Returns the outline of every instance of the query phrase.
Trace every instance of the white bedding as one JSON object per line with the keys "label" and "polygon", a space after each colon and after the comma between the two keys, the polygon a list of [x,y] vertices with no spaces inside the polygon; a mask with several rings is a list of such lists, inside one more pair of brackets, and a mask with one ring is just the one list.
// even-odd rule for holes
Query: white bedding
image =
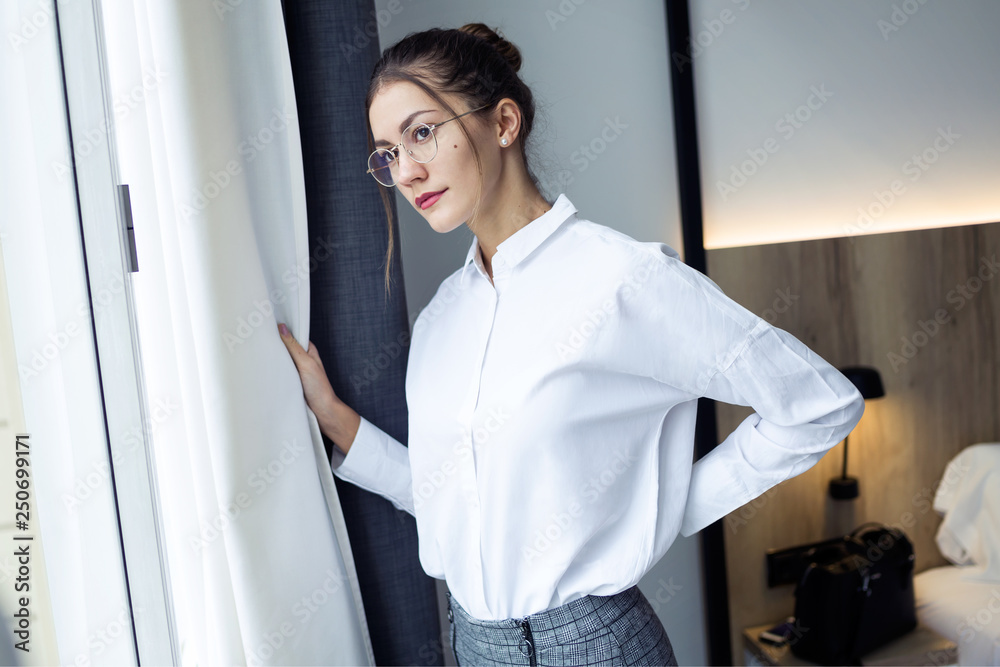
{"label": "white bedding", "polygon": [[920,623],[929,627],[959,644],[959,665],[1000,665],[1000,584],[974,580],[967,576],[973,573],[973,567],[945,566],[927,570],[915,576],[914,581],[918,619]]}
{"label": "white bedding", "polygon": [[1000,584],[1000,443],[980,443],[966,448],[951,460],[946,468],[935,496],[934,509],[945,516],[936,536],[936,542],[943,556],[956,565],[976,565],[975,569],[965,568],[966,578]]}

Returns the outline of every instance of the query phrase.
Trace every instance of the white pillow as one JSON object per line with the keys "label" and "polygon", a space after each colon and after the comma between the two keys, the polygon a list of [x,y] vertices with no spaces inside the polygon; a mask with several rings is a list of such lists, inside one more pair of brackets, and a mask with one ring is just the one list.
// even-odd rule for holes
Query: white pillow
{"label": "white pillow", "polygon": [[934,509],[945,516],[936,536],[937,545],[946,559],[958,565],[972,566],[968,578],[1000,582],[1000,443],[981,443],[965,448],[947,465],[934,499]]}

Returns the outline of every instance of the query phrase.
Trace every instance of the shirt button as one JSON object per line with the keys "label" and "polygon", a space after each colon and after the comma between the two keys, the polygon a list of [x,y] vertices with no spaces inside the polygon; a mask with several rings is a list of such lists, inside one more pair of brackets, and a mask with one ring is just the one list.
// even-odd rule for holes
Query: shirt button
{"label": "shirt button", "polygon": [[453,622],[453,611],[449,608],[447,613],[449,622]]}

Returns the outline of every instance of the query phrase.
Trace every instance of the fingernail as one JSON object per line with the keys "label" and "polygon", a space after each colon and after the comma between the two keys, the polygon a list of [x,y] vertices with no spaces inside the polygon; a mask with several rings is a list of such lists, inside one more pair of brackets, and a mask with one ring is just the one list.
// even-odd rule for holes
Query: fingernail
{"label": "fingernail", "polygon": [[284,323],[280,323],[278,327],[279,331],[282,336],[286,336],[289,335],[289,331],[287,327]]}

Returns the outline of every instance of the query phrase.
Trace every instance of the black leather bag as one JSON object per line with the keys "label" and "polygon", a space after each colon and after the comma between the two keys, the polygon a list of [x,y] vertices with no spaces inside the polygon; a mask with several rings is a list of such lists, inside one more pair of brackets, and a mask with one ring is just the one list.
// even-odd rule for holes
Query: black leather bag
{"label": "black leather bag", "polygon": [[917,626],[913,584],[914,554],[912,544],[902,531],[879,524],[864,524],[841,542],[818,549],[809,556],[811,561],[797,585],[795,595],[796,638],[791,642],[791,651],[798,657],[825,665],[860,664],[860,657],[892,640],[913,630]]}

